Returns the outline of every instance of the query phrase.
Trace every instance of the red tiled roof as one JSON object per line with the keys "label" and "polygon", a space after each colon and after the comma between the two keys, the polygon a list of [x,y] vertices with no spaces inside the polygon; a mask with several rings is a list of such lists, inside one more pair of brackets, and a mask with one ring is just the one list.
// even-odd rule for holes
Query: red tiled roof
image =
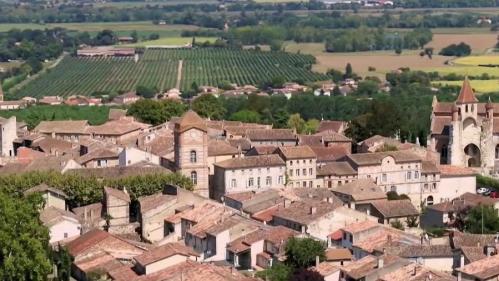
{"label": "red tiled roof", "polygon": [[467,77],[466,77],[461,88],[461,90],[459,95],[456,101],[456,103],[460,104],[467,103],[475,103],[479,102],[475,95]]}
{"label": "red tiled roof", "polygon": [[439,168],[442,176],[471,176],[476,174],[477,173],[473,170],[469,168],[455,166],[449,165],[440,165]]}

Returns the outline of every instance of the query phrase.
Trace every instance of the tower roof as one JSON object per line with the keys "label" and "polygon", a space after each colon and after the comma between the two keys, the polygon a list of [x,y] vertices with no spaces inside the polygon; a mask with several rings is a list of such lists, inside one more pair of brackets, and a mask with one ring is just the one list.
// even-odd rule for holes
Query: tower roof
{"label": "tower roof", "polygon": [[459,95],[456,101],[456,103],[460,104],[469,103],[475,103],[479,102],[475,95],[468,79],[468,77],[466,77],[461,88],[460,94]]}
{"label": "tower roof", "polygon": [[195,112],[193,110],[189,110],[184,114],[176,124],[175,129],[181,132],[188,130],[192,128],[196,128],[198,129],[206,132],[207,130],[206,122]]}

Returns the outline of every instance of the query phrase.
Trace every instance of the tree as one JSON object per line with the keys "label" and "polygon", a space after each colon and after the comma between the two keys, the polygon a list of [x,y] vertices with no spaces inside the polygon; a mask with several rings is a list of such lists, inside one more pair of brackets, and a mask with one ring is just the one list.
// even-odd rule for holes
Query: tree
{"label": "tree", "polygon": [[15,197],[15,195],[8,195],[2,191],[0,194],[0,274],[0,280],[11,281],[22,280],[46,280],[48,275],[52,270],[49,253],[49,236],[48,229],[43,225],[39,219],[39,210],[43,204],[43,200],[40,195],[33,195],[23,199]]}
{"label": "tree", "polygon": [[304,133],[311,134],[317,133],[316,132],[319,126],[320,122],[316,119],[309,119],[305,124]]}
{"label": "tree", "polygon": [[353,78],[353,69],[350,63],[347,63],[347,64],[345,68],[345,72],[344,77],[345,79],[349,78]]}
{"label": "tree", "polygon": [[205,94],[198,97],[193,101],[192,105],[192,109],[202,116],[212,119],[218,120],[223,119],[226,111],[221,101],[214,96],[209,94]]}
{"label": "tree", "polygon": [[148,99],[152,98],[156,95],[157,91],[156,89],[148,87],[142,85],[138,85],[136,88],[136,94],[143,97]]}
{"label": "tree", "polygon": [[248,110],[242,110],[232,114],[229,119],[235,121],[239,121],[247,123],[260,123],[261,117],[259,113],[254,111]]}
{"label": "tree", "polygon": [[53,252],[53,261],[57,268],[57,280],[60,281],[68,281],[70,280],[71,272],[71,268],[72,260],[70,255],[66,247],[60,246],[59,245],[59,250],[55,252]]}
{"label": "tree", "polygon": [[301,117],[299,113],[294,114],[290,115],[287,123],[288,127],[296,130],[297,133],[301,133],[304,131],[306,123],[305,122]]}
{"label": "tree", "polygon": [[339,82],[343,79],[344,75],[341,71],[334,69],[330,69],[325,73],[332,78],[333,82]]}
{"label": "tree", "polygon": [[134,30],[130,35],[131,39],[132,37],[132,42],[134,43],[138,42],[138,35],[137,31]]}
{"label": "tree", "polygon": [[320,241],[314,240],[310,238],[297,238],[293,237],[287,242],[286,247],[286,257],[287,255],[286,263],[294,268],[306,268],[315,265],[316,260],[317,256],[321,262],[325,259],[325,249],[324,245]]}
{"label": "tree", "polygon": [[160,37],[161,36],[157,33],[151,33],[148,38],[148,40],[158,40]]}
{"label": "tree", "polygon": [[402,48],[401,47],[397,47],[395,50],[395,52],[397,55],[401,55],[402,53]]}
{"label": "tree", "polygon": [[403,224],[400,220],[397,219],[395,220],[390,223],[391,227],[401,230],[404,230],[405,228]]}
{"label": "tree", "polygon": [[468,232],[478,234],[495,234],[499,229],[499,217],[497,211],[491,206],[478,205],[470,210],[467,216],[465,222],[465,230]]}
{"label": "tree", "polygon": [[458,56],[456,57],[466,56],[471,54],[471,47],[467,44],[463,42],[459,43],[461,44],[452,44],[442,49],[439,53],[440,55],[447,56]]}
{"label": "tree", "polygon": [[282,263],[277,262],[272,265],[272,267],[262,271],[257,272],[256,276],[264,280],[273,281],[288,281],[292,273],[292,269],[288,266],[287,265]]}
{"label": "tree", "polygon": [[164,100],[158,101],[146,99],[138,101],[131,105],[127,113],[129,115],[133,116],[140,121],[154,125],[158,125],[163,123],[169,120],[175,116],[180,116],[187,110],[187,106],[180,102],[172,100]]}

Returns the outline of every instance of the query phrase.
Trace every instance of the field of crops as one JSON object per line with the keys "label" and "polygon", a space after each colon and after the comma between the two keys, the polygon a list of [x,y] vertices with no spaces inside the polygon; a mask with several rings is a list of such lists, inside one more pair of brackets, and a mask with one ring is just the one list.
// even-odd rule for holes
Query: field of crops
{"label": "field of crops", "polygon": [[292,54],[277,52],[264,52],[222,49],[146,49],[137,62],[132,58],[88,58],[66,57],[57,66],[28,84],[16,93],[11,93],[16,97],[30,96],[37,97],[49,95],[67,96],[72,95],[89,95],[98,91],[113,93],[135,89],[138,84],[165,90],[175,87],[179,62],[182,59],[181,90],[189,89],[194,81],[199,85],[217,85],[223,81],[240,84],[257,84],[263,81],[269,81],[274,77],[281,76],[290,81],[298,79],[306,81],[314,81],[326,79],[325,75],[309,71],[306,67],[314,63],[314,57],[308,55]]}

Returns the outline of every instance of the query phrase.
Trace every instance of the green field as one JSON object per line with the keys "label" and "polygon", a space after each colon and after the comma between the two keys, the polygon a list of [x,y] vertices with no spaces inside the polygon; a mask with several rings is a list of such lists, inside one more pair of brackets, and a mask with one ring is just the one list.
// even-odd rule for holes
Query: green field
{"label": "green field", "polygon": [[453,64],[459,66],[469,66],[490,65],[498,65],[499,67],[499,55],[492,55],[490,56],[470,56],[457,59],[453,61]]}
{"label": "green field", "polygon": [[[177,46],[184,45],[188,44],[192,42],[192,38],[190,37],[168,37],[166,38],[161,38],[157,40],[150,40],[138,42],[133,44],[128,44],[124,46],[138,47],[157,46],[162,46],[175,45]],[[212,37],[195,37],[196,42],[200,43],[201,42],[210,41],[208,42],[213,42],[218,38]]]}
{"label": "green field", "polygon": [[257,84],[264,81],[269,81],[274,77],[281,76],[289,81],[299,79],[306,81],[314,81],[328,79],[325,75],[309,71],[306,66],[311,65],[314,61],[313,56],[275,52],[263,52],[225,49],[147,49],[136,64],[133,58],[87,58],[67,57],[53,69],[34,80],[18,91],[10,94],[18,98],[25,96],[39,97],[49,95],[67,96],[72,95],[89,95],[97,91],[113,93],[135,89],[136,85],[141,85],[166,90],[176,86],[179,61],[182,60],[182,70],[180,84],[182,90],[189,89],[194,81],[199,85],[212,85],[217,86],[220,82],[225,81],[241,85],[248,84]]}
{"label": "green field", "polygon": [[64,23],[42,24],[26,23],[28,24],[0,24],[0,32],[5,32],[14,29],[49,29],[57,27],[64,28],[71,31],[88,32],[93,35],[104,29],[110,29],[120,36],[129,36],[132,31],[137,31],[140,37],[147,36],[152,33],[156,33],[160,35],[161,38],[168,37],[179,37],[181,32],[187,30],[196,30],[200,28],[192,25],[156,25],[149,21],[139,21],[135,22],[106,22],[84,23]]}

